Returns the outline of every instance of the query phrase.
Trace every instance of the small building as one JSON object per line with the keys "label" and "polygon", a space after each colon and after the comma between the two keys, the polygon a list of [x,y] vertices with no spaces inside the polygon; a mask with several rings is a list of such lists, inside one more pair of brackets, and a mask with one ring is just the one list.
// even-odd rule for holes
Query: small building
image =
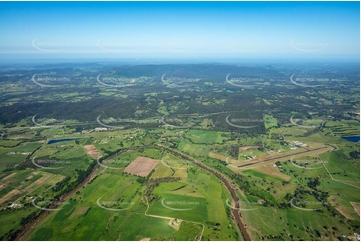
{"label": "small building", "polygon": [[93,129],[96,131],[105,131],[108,129],[104,127],[99,127],[97,128]]}

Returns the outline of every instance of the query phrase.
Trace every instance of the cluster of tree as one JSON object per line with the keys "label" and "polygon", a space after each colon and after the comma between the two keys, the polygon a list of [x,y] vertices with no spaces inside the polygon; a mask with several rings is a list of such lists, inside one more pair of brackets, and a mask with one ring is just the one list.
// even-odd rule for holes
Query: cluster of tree
{"label": "cluster of tree", "polygon": [[71,177],[67,176],[65,178],[55,184],[52,188],[53,191],[56,192],[60,191],[67,185],[68,185],[69,180],[70,182]]}
{"label": "cluster of tree", "polygon": [[140,183],[140,184],[144,184],[147,180],[147,178],[145,177],[138,177],[136,181]]}
{"label": "cluster of tree", "polygon": [[320,183],[318,177],[313,177],[315,178],[310,178],[308,182],[307,181],[307,186],[311,188],[312,189],[316,189],[317,186],[321,184]]}
{"label": "cluster of tree", "polygon": [[78,175],[76,181],[76,183],[80,183],[85,180],[86,177],[92,172],[94,167],[97,163],[97,161],[93,161],[88,167],[86,170],[75,169],[75,171]]}
{"label": "cluster of tree", "polygon": [[230,157],[231,156],[237,158],[238,158],[239,154],[239,145],[235,144],[233,145],[227,146],[227,151]]}
{"label": "cluster of tree", "polygon": [[23,227],[19,229],[12,229],[10,230],[1,237],[0,238],[1,241],[6,241],[4,240],[10,241],[14,241],[18,234],[22,231]]}
{"label": "cluster of tree", "polygon": [[151,179],[146,183],[147,187],[145,193],[146,196],[150,196],[154,188],[154,187],[158,186],[161,182],[176,182],[181,180],[181,178],[179,177],[163,177],[161,178]]}
{"label": "cluster of tree", "polygon": [[[261,113],[272,112],[278,120],[279,124],[289,123],[290,114],[296,110],[301,113],[305,113],[305,118],[312,118],[308,113],[309,106],[318,108],[319,115],[327,115],[332,108],[332,115],[336,117],[343,117],[345,111],[352,109],[352,102],[356,102],[351,98],[346,96],[342,105],[332,105],[320,104],[318,100],[322,94],[293,86],[285,85],[270,85],[262,89],[262,94],[251,89],[243,89],[240,96],[240,88],[225,83],[225,77],[228,73],[232,73],[231,77],[261,77],[267,80],[271,78],[281,82],[288,80],[289,76],[280,72],[275,68],[235,66],[230,65],[204,64],[190,65],[149,65],[110,67],[96,67],[95,70],[99,72],[111,72],[116,75],[132,78],[143,76],[154,77],[144,89],[144,84],[122,89],[131,94],[126,98],[100,96],[101,88],[94,85],[90,86],[84,85],[83,77],[95,82],[94,67],[90,69],[82,69],[49,67],[48,71],[54,70],[58,74],[72,76],[72,86],[63,85],[55,89],[30,89],[35,96],[58,96],[64,93],[76,92],[87,93],[86,99],[76,102],[60,101],[41,102],[35,99],[31,102],[19,102],[11,105],[0,107],[0,123],[13,123],[37,113],[42,117],[47,118],[76,119],[80,121],[94,121],[99,114],[103,111],[109,116],[117,118],[128,118],[132,117],[143,118],[154,116],[158,109],[159,103],[162,99],[168,108],[183,105],[178,110],[183,113],[200,113],[207,114],[221,112],[241,112],[247,118],[257,110]],[[201,78],[199,83],[212,82],[213,86],[198,85],[202,88],[196,90],[191,88],[184,93],[177,89],[173,89],[169,93],[169,88],[161,81],[161,77],[165,72],[167,77]],[[225,123],[224,117],[212,119],[217,129],[230,130],[251,134],[264,132],[263,126],[245,130],[240,130]],[[9,71],[9,73],[17,73],[30,77],[40,71],[35,69],[33,70],[21,70]],[[143,95],[147,92],[157,92],[158,96],[150,98]],[[215,87],[219,89],[230,90],[232,92],[209,92]],[[17,99],[28,97],[29,93],[16,94]],[[200,94],[208,102],[207,106],[199,101]],[[351,94],[355,91],[351,88],[343,91]],[[305,99],[293,98],[297,96],[306,96],[311,98]],[[258,99],[261,98],[271,101],[266,104]],[[154,124],[143,124],[152,129]],[[213,100],[226,100],[220,104]],[[6,96],[4,101],[8,98],[14,99],[14,96]],[[331,85],[330,89],[339,87]],[[8,80],[12,77],[1,77]],[[275,93],[282,93],[282,95],[275,95]],[[128,124],[133,127],[137,124]]]}
{"label": "cluster of tree", "polygon": [[38,216],[39,212],[40,211],[37,211],[33,212],[26,217],[23,217],[20,222],[21,226],[25,226],[27,224],[31,222]]}
{"label": "cluster of tree", "polygon": [[75,179],[71,182],[70,183],[71,179],[67,180],[67,182],[64,182],[63,188],[59,193],[54,196],[54,199],[57,200],[61,198],[61,196],[69,192],[75,188],[80,184],[86,180],[93,170],[96,165],[97,165],[97,161],[93,161],[88,167],[86,170],[76,169],[75,170],[76,174],[77,173],[76,179]]}
{"label": "cluster of tree", "polygon": [[318,126],[320,127],[317,127],[311,130],[309,130],[303,134],[302,135],[298,135],[298,136],[303,137],[307,137],[318,132],[322,130],[322,126]]}
{"label": "cluster of tree", "polygon": [[360,157],[360,152],[358,151],[351,151],[349,154],[352,158],[357,159],[361,158]]}

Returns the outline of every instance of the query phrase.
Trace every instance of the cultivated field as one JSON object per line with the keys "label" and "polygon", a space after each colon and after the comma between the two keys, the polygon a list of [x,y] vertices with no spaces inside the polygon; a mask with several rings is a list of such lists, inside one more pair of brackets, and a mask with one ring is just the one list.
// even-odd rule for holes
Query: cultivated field
{"label": "cultivated field", "polygon": [[156,160],[145,157],[138,156],[134,161],[125,168],[124,172],[130,173],[131,174],[140,176],[144,177],[148,176],[151,171],[155,168],[159,161],[160,160]]}
{"label": "cultivated field", "polygon": [[97,158],[101,156],[101,155],[97,149],[94,145],[88,145],[84,146],[84,148],[89,156],[92,158]]}

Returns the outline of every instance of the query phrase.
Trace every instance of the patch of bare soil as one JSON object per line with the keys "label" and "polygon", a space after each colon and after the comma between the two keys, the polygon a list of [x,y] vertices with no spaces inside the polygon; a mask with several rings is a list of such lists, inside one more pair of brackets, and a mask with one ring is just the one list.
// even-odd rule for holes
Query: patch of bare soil
{"label": "patch of bare soil", "polygon": [[101,156],[100,152],[97,149],[94,145],[88,145],[84,146],[84,147],[88,155],[92,158],[97,158]]}
{"label": "patch of bare soil", "polygon": [[136,175],[144,177],[148,176],[148,175],[155,167],[158,164],[159,160],[155,160],[150,158],[138,156],[133,162],[128,165],[124,171],[125,172]]}

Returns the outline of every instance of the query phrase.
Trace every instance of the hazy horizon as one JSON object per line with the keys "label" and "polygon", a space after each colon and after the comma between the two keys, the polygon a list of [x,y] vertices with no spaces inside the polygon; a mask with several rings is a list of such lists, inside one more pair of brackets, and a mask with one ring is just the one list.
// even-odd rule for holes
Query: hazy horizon
{"label": "hazy horizon", "polygon": [[130,60],[163,60],[168,61],[177,60],[218,62],[246,60],[308,60],[312,61],[335,60],[352,60],[359,61],[360,43],[360,2],[354,2],[0,2],[0,12],[2,16],[0,27],[0,62],[17,63],[31,61],[45,62],[51,60],[58,61],[101,60],[119,61]]}

